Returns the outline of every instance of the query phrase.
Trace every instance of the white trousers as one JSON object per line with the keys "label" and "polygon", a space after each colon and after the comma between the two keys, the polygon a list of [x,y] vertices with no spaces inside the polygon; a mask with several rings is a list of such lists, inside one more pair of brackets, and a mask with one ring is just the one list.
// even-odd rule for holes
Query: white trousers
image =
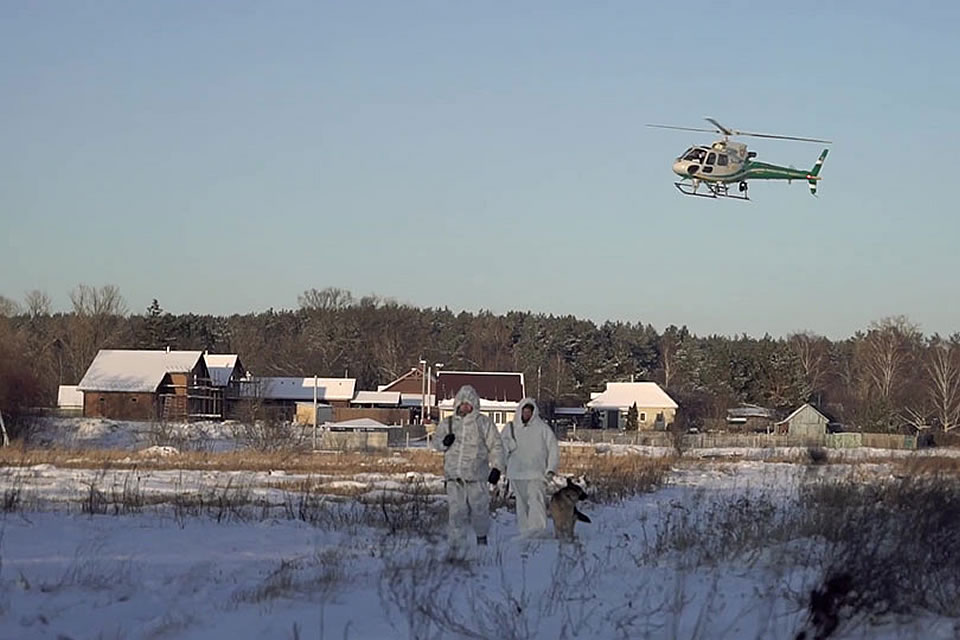
{"label": "white trousers", "polygon": [[446,486],[448,505],[448,539],[450,548],[465,549],[469,543],[469,537],[471,532],[477,536],[486,536],[490,528],[489,504],[490,500],[489,492],[486,481],[466,482],[459,482],[455,480],[446,480]]}
{"label": "white trousers", "polygon": [[533,480],[510,480],[510,484],[514,487],[516,498],[516,509],[519,531],[522,535],[537,534],[547,528],[547,523],[545,489],[545,482],[542,478]]}

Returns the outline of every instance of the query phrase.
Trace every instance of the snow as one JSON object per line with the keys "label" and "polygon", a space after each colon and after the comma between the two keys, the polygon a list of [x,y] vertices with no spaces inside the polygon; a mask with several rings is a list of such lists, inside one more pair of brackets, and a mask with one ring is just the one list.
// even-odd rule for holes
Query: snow
{"label": "snow", "polygon": [[194,368],[203,354],[199,351],[127,350],[100,350],[78,386],[81,391],[124,392],[154,393],[167,373],[189,372]]}
{"label": "snow", "polygon": [[402,428],[402,425],[388,425],[370,418],[358,418],[337,422],[325,422],[323,427],[333,429],[373,429],[380,430],[385,429]]}
{"label": "snow", "polygon": [[79,409],[83,407],[83,394],[79,389],[77,385],[60,385],[58,389],[58,398],[57,407],[63,409]]}
{"label": "snow", "polygon": [[105,449],[137,451],[156,444],[167,444],[171,441],[176,442],[178,447],[190,450],[217,451],[227,451],[239,448],[238,433],[242,432],[242,425],[234,421],[199,421],[187,423],[157,423],[113,420],[101,418],[45,418],[31,437],[31,442],[37,445],[76,449]]}
{"label": "snow", "polygon": [[319,401],[347,401],[352,400],[355,390],[356,380],[352,378],[326,378],[274,377],[259,377],[254,379],[254,384],[246,385],[241,389],[242,395],[261,397],[265,399],[274,399],[308,401],[312,401],[315,385],[317,389],[317,396]]}
{"label": "snow", "polygon": [[[0,575],[0,637],[23,638],[169,637],[186,638],[253,637],[319,637],[379,638],[410,637],[408,630],[425,627],[449,605],[455,621],[473,632],[500,630],[500,638],[619,637],[617,627],[627,625],[632,637],[721,638],[791,637],[804,617],[794,594],[804,593],[817,577],[812,569],[783,561],[806,547],[777,547],[704,565],[672,550],[654,556],[649,539],[676,514],[706,509],[714,497],[747,496],[772,488],[787,493],[801,480],[797,465],[743,462],[733,466],[677,469],[666,487],[616,505],[582,505],[594,523],[577,527],[582,546],[562,545],[551,539],[518,539],[514,515],[502,508],[495,514],[490,548],[474,550],[467,565],[442,563],[442,527],[396,533],[356,514],[377,514],[383,498],[397,498],[411,485],[405,475],[361,474],[328,484],[331,488],[368,490],[353,502],[329,502],[342,516],[311,524],[284,513],[290,495],[264,486],[270,473],[234,472],[168,472],[69,470],[46,465],[2,471],[5,486],[19,473],[18,484],[38,508],[4,514],[0,547],[3,563]],[[106,490],[124,482],[136,477],[150,504],[163,497],[247,487],[276,508],[229,512],[224,518],[180,512],[169,502],[126,515],[84,514],[71,501],[87,500],[92,482]],[[924,614],[913,620],[880,620],[876,626],[837,637],[908,638],[954,638],[954,621]],[[399,605],[417,601],[430,615]]]}
{"label": "snow", "polygon": [[[771,500],[787,513],[801,483],[856,474],[861,481],[890,477],[889,463],[864,463],[815,466],[765,461],[768,450],[756,449],[720,461],[702,460],[675,466],[659,489],[612,504],[581,503],[593,523],[577,525],[578,545],[561,544],[551,538],[519,539],[514,513],[501,505],[494,514],[489,547],[472,549],[467,563],[445,563],[443,479],[428,473],[412,472],[312,476],[282,471],[242,471],[60,468],[50,464],[0,468],[0,481],[7,504],[15,493],[21,505],[0,514],[0,638],[351,638],[479,637],[512,638],[793,638],[804,621],[803,598],[822,576],[810,560],[823,542],[802,537],[703,560],[700,540],[689,549],[673,543],[668,534],[680,523],[708,522],[707,516],[734,514],[739,507]],[[127,446],[132,460],[176,454],[172,447],[144,447],[143,431],[136,424],[84,419],[54,421],[47,438],[77,446]],[[835,638],[956,638],[957,621],[921,611],[907,618],[880,617],[842,629]],[[606,455],[662,455],[639,446],[589,445]],[[229,428],[200,423],[213,436],[228,439]],[[310,501],[297,489],[309,481]],[[387,513],[385,504],[411,505]],[[864,453],[836,452],[854,460]]]}
{"label": "snow", "polygon": [[206,363],[212,384],[217,387],[227,387],[236,367],[238,359],[238,355],[234,354],[205,354],[204,359]]}
{"label": "snow", "polygon": [[379,391],[358,391],[353,401],[354,404],[369,404],[393,406],[399,406],[401,401],[401,392]]}
{"label": "snow", "polygon": [[678,405],[657,383],[651,382],[616,383],[612,382],[606,384],[606,390],[593,398],[587,403],[587,407],[594,409],[616,409],[625,410],[636,404],[639,408],[652,409],[676,409]]}

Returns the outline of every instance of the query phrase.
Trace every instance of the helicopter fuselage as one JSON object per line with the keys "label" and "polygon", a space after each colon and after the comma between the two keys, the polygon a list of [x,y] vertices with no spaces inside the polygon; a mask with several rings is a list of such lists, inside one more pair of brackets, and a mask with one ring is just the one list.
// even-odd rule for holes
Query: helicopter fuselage
{"label": "helicopter fuselage", "polygon": [[721,140],[709,145],[691,147],[674,160],[672,169],[677,175],[687,179],[718,183],[733,183],[759,179],[766,180],[806,180],[815,179],[808,171],[755,161],[755,152],[748,151],[745,144]]}

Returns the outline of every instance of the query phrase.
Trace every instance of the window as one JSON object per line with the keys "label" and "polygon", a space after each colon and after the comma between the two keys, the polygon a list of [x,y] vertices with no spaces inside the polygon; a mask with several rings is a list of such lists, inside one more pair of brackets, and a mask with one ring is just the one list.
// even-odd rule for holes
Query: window
{"label": "window", "polygon": [[717,159],[717,162],[718,166],[728,166],[728,156],[724,154],[720,154]]}
{"label": "window", "polygon": [[715,163],[716,157],[716,153],[712,152],[710,152],[707,157],[706,160],[706,164],[710,165],[714,165]]}
{"label": "window", "polygon": [[131,397],[131,401],[132,403],[136,403],[138,402],[138,398],[136,397]]}
{"label": "window", "polygon": [[639,415],[639,422],[644,423],[646,422],[646,412],[640,412]]}

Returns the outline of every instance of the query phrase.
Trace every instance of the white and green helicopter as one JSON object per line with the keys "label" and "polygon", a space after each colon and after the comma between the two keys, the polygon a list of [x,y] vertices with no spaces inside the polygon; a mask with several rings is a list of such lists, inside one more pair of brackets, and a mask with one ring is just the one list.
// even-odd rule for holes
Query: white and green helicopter
{"label": "white and green helicopter", "polygon": [[[723,138],[708,145],[690,147],[673,162],[673,171],[682,178],[674,185],[685,195],[715,198],[724,197],[748,201],[748,180],[807,180],[812,195],[817,194],[817,182],[822,179],[819,174],[829,149],[824,149],[813,167],[809,171],[755,161],[756,152],[747,150],[747,144],[729,141],[730,136],[745,136],[832,144],[827,140],[790,136],[745,132],[727,128],[708,116],[707,121],[714,125],[715,129],[697,128],[652,124],[646,125],[652,127],[722,134]],[[738,184],[738,192],[730,193],[731,184]],[[705,187],[705,191],[699,191],[701,184]]]}

